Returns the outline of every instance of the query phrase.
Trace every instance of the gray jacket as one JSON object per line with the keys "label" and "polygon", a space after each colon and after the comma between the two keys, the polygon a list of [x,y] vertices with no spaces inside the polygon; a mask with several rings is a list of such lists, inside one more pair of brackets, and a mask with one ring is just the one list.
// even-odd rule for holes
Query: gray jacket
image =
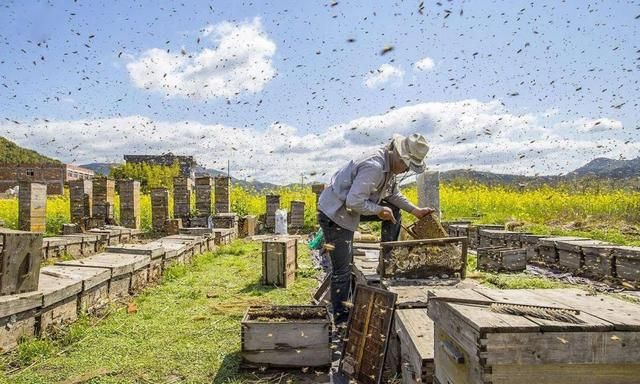
{"label": "gray jacket", "polygon": [[385,199],[390,203],[405,211],[410,212],[416,208],[398,189],[395,176],[391,171],[389,153],[387,149],[384,147],[377,150],[372,154],[363,158],[350,162],[334,174],[329,184],[320,195],[317,208],[341,227],[353,231],[357,229],[361,215],[376,215],[383,209],[380,205],[381,200]]}

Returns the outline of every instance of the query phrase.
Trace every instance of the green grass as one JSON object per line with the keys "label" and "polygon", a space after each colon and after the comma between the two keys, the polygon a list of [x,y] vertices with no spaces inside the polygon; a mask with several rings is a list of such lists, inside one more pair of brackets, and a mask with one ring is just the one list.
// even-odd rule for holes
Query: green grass
{"label": "green grass", "polygon": [[137,313],[128,313],[124,305],[110,307],[110,313],[102,318],[83,317],[55,339],[29,340],[20,344],[17,350],[0,358],[0,363],[5,373],[0,382],[23,383],[147,383],[170,382],[207,383],[243,383],[243,377],[238,375],[240,340],[240,320],[247,306],[263,304],[308,304],[316,283],[309,256],[304,247],[300,247],[300,271],[294,286],[288,289],[278,289],[260,285],[261,263],[259,243],[236,241],[232,245],[220,248],[217,252],[200,255],[191,266],[175,266],[168,270],[162,284],[148,289],[140,296],[132,300],[137,306]]}
{"label": "green grass", "polygon": [[467,278],[476,280],[481,284],[492,288],[503,289],[547,289],[572,287],[572,285],[564,283],[543,277],[537,277],[521,273],[504,274],[483,272],[476,270],[477,264],[477,260],[476,256],[469,255],[467,262]]}

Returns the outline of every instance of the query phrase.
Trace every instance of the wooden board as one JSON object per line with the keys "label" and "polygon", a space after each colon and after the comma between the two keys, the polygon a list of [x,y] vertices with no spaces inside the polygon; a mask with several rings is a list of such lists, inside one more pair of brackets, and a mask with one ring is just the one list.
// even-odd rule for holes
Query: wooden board
{"label": "wooden board", "polygon": [[70,297],[74,297],[82,291],[82,281],[80,280],[67,277],[55,276],[43,273],[39,274],[39,287],[38,291],[42,293],[43,297],[43,301],[42,306],[46,308],[57,303],[61,302]]}
{"label": "wooden board", "polygon": [[449,287],[433,286],[426,285],[420,286],[388,286],[387,290],[397,295],[396,304],[396,309],[404,309],[427,308],[429,297],[447,297],[473,299],[481,300],[487,298],[486,296],[473,290],[477,284],[473,283],[462,282]]}
{"label": "wooden board", "polygon": [[148,243],[146,244],[123,244],[116,246],[110,246],[105,249],[106,252],[113,253],[136,254],[149,256],[151,259],[162,258],[165,252],[164,248],[160,244],[154,243]]}
{"label": "wooden board", "polygon": [[387,345],[394,314],[396,295],[390,292],[362,285],[357,285],[353,299],[353,306],[350,311],[347,333],[339,368],[342,373],[359,383],[366,384],[381,383]]}

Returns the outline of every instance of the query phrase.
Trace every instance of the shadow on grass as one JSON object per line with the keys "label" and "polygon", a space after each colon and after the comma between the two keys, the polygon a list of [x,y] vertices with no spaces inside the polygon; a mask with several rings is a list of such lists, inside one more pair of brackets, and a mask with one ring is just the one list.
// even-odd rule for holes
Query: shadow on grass
{"label": "shadow on grass", "polygon": [[260,278],[258,280],[247,285],[239,291],[240,293],[249,294],[253,296],[259,296],[269,292],[275,289],[279,288],[274,285],[263,285]]}
{"label": "shadow on grass", "polygon": [[223,384],[228,382],[234,379],[240,379],[242,376],[239,371],[240,363],[242,359],[240,352],[235,352],[225,356],[213,380],[212,384]]}

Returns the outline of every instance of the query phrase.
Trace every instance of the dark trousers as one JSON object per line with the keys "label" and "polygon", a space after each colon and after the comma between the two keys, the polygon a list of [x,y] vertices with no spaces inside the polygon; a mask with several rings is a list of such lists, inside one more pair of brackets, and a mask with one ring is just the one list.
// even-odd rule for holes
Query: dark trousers
{"label": "dark trousers", "polygon": [[[323,231],[325,239],[325,244],[331,244],[336,248],[329,252],[332,266],[331,281],[331,297],[335,323],[340,323],[346,321],[348,317],[348,307],[343,304],[349,300],[352,287],[353,240],[354,232],[341,227],[333,221],[322,212],[318,212],[318,222]],[[380,204],[391,208],[398,223],[394,224],[389,221],[382,221],[381,238],[381,242],[392,241],[396,241],[399,236],[401,225],[400,209],[385,201]],[[360,221],[380,221],[379,217],[375,216],[362,216]]]}

